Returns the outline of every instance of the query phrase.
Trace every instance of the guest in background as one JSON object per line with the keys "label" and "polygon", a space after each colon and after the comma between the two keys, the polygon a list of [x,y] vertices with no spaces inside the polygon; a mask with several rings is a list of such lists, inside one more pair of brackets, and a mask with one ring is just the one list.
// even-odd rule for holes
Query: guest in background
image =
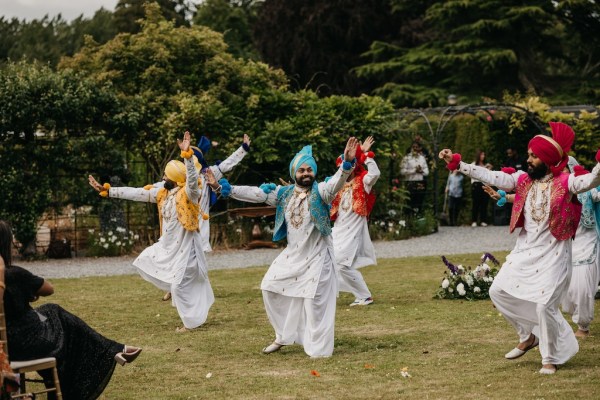
{"label": "guest in background", "polygon": [[428,176],[429,172],[427,161],[423,153],[421,144],[417,141],[413,141],[410,152],[403,158],[401,165],[400,173],[410,194],[409,208],[416,214],[421,214],[426,191],[426,184],[425,177]]}
{"label": "guest in background", "polygon": [[463,190],[463,183],[464,177],[457,169],[449,174],[445,191],[448,197],[449,217],[449,226],[458,226],[458,218],[462,204]]}
{"label": "guest in background", "polygon": [[[487,212],[489,197],[483,188],[484,184],[478,180],[473,178],[471,179],[472,193],[472,227],[476,227],[478,224],[483,227],[487,226]],[[491,170],[493,166],[485,161],[486,156],[485,152],[481,150],[477,150],[475,160],[472,164],[477,166],[484,167]]]}

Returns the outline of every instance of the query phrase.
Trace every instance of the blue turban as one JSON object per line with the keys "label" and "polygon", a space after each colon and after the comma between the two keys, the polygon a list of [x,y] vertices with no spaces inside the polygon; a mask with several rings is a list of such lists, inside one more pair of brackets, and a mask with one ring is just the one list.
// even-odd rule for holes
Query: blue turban
{"label": "blue turban", "polygon": [[202,136],[198,143],[198,146],[190,146],[202,167],[203,169],[208,167],[208,163],[205,158],[207,154],[211,147],[211,143],[209,139],[204,136]]}
{"label": "blue turban", "polygon": [[202,136],[199,141],[198,144],[198,148],[202,151],[205,156],[211,148],[211,143],[209,139],[207,137],[203,136]]}
{"label": "blue turban", "polygon": [[315,160],[312,155],[312,146],[308,145],[303,147],[301,151],[294,157],[290,163],[289,172],[291,177],[295,182],[295,177],[297,169],[303,164],[308,164],[313,170],[316,177],[317,171],[317,165]]}

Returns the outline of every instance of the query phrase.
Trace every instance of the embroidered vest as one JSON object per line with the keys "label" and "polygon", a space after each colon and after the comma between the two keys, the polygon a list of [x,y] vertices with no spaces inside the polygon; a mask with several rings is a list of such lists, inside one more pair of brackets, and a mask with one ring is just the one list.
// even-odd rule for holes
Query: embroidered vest
{"label": "embroidered vest", "polygon": [[[315,181],[308,197],[308,205],[311,218],[313,223],[323,236],[327,236],[331,234],[331,225],[329,217],[329,207],[322,199],[319,193],[317,181]],[[285,211],[290,198],[293,193],[294,185],[290,185],[280,188],[277,194],[276,214],[273,241],[278,241],[287,237],[287,226],[285,222]]]}
{"label": "embroidered vest", "polygon": [[[372,188],[371,193],[367,193],[364,188],[363,179],[367,172],[359,176],[356,176],[352,181],[347,183],[347,185],[352,185],[352,208],[355,213],[362,216],[368,216],[372,210],[375,202],[375,195]],[[331,205],[330,214],[331,220],[334,221],[337,219],[339,207],[344,191],[343,189],[342,191],[338,192]]]}
{"label": "embroidered vest", "polygon": [[[552,179],[551,184],[549,223],[549,228],[552,235],[559,240],[566,240],[574,236],[581,217],[581,204],[579,204],[575,196],[571,196],[568,187],[568,182],[569,174],[562,173]],[[527,196],[533,184],[533,182],[526,173],[519,177],[516,189],[516,193],[511,216],[510,229],[511,234],[517,227],[524,227],[524,219],[523,210]]]}
{"label": "embroidered vest", "polygon": [[[199,228],[199,218],[200,208],[199,204],[191,201],[188,197],[184,188],[182,188],[175,193],[175,200],[178,220],[184,228],[189,231],[197,231]],[[168,189],[163,188],[158,191],[157,197],[157,201],[161,234],[162,234],[162,211],[164,203],[168,195]]]}
{"label": "embroidered vest", "polygon": [[[600,202],[593,202],[592,190],[586,192],[578,194],[577,197],[582,205],[582,212],[580,224],[589,229],[594,228],[600,238]],[[595,189],[600,191],[600,186]]]}

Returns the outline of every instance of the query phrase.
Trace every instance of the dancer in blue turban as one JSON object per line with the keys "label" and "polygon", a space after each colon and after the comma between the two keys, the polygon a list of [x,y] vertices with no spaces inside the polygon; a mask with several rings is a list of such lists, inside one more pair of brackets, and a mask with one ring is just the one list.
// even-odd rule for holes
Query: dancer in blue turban
{"label": "dancer in blue turban", "polygon": [[273,241],[278,241],[287,238],[287,246],[271,265],[263,279],[261,286],[266,312],[275,332],[275,340],[263,349],[263,353],[268,354],[279,350],[286,345],[298,344],[303,345],[305,353],[312,357],[330,357],[334,348],[334,331],[336,300],[338,290],[334,259],[328,206],[342,188],[354,168],[356,149],[359,141],[352,136],[348,141],[344,153],[345,160],[335,174],[326,182],[316,183],[317,166],[310,146],[305,146],[292,160],[289,167],[290,176],[295,184],[286,186],[277,186],[273,184],[265,184],[260,187],[240,186],[230,186],[224,179],[218,182],[207,174],[208,182],[215,190],[230,191],[231,197],[243,201],[276,205],[276,218]]}

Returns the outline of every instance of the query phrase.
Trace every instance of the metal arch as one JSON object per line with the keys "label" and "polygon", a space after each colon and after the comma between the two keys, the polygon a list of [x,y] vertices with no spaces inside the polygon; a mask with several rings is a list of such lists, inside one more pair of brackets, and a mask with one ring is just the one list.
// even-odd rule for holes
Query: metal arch
{"label": "metal arch", "polygon": [[[490,117],[495,118],[490,110],[507,110],[514,113],[516,109],[526,115],[525,118],[533,124],[541,134],[546,133],[545,129],[536,113],[529,110],[524,107],[509,103],[481,103],[472,105],[460,106],[449,106],[441,109],[435,108],[425,109],[431,111],[441,111],[439,115],[439,121],[434,132],[430,119],[423,109],[410,109],[398,110],[397,117],[399,118],[406,115],[415,114],[423,118],[427,124],[433,148],[433,158],[437,157],[439,141],[446,126],[452,119],[458,115],[466,113],[473,114],[478,111],[485,111]],[[439,168],[435,167],[433,171],[433,202],[434,218],[438,220],[438,172]]]}

